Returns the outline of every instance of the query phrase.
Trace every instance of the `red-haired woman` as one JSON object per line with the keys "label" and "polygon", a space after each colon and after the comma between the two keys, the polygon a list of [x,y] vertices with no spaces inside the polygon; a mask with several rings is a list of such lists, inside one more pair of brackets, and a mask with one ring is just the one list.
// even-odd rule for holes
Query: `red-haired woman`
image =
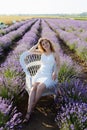
{"label": "red-haired woman", "polygon": [[29,51],[35,54],[41,54],[41,66],[39,70],[37,72],[33,79],[32,83],[32,87],[29,94],[28,107],[27,112],[25,118],[23,122],[28,122],[33,108],[34,108],[36,104],[41,97],[41,96],[45,90],[45,89],[49,88],[49,89],[53,87],[56,87],[58,82],[58,71],[60,68],[60,60],[59,56],[58,51],[56,52],[52,43],[49,39],[44,38],[40,38],[37,44],[32,47]]}

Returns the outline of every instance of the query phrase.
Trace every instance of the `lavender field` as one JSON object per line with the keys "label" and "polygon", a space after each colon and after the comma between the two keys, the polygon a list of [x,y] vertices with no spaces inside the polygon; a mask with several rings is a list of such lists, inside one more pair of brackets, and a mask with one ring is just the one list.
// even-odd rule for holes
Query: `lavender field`
{"label": "lavender field", "polygon": [[59,82],[58,91],[56,92],[56,96],[54,102],[56,105],[56,109],[57,113],[54,120],[57,125],[57,129],[62,130],[87,130],[87,21],[83,21],[70,19],[66,19],[38,18],[32,18],[32,19],[20,21],[0,30],[0,130],[18,130],[22,129],[23,123],[22,125],[22,120],[24,116],[24,114],[22,110],[21,112],[19,105],[23,98],[26,92],[25,91],[25,74],[23,71],[19,61],[20,57],[20,56],[24,51],[28,50],[34,45],[38,42],[39,38],[44,37],[51,40],[56,48],[59,47],[59,52],[60,56],[61,66],[60,70],[58,74],[58,78]]}

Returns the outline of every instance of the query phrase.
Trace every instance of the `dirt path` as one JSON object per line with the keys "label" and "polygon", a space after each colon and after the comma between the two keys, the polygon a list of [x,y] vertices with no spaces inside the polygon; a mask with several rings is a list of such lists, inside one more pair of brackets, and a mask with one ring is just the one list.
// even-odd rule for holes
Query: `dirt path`
{"label": "dirt path", "polygon": [[[54,99],[53,96],[44,96],[46,97],[42,97],[35,108],[35,109],[31,116],[30,120],[28,124],[23,124],[23,126],[22,130],[58,130],[58,128],[56,122],[54,121],[57,113],[57,109],[54,103]],[[25,95],[25,97],[24,101],[22,101],[21,105],[20,103],[20,108],[19,108],[23,114],[24,117],[25,115],[27,106],[27,102],[28,96]]]}

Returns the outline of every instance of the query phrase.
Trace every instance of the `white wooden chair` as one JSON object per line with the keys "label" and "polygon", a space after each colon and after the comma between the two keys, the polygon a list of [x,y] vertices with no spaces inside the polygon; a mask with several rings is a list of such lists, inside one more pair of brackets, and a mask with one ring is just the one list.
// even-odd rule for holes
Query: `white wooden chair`
{"label": "white wooden chair", "polygon": [[[24,72],[25,72],[26,76],[26,88],[25,88],[27,91],[29,95],[30,90],[32,86],[32,79],[33,77],[36,73],[39,68],[40,68],[41,64],[40,59],[41,59],[41,55],[39,54],[32,54],[31,52],[27,51],[26,51],[22,53],[20,57],[20,63],[22,67]],[[43,96],[50,95],[54,95],[54,98],[56,96],[57,88],[57,86],[55,90],[55,88],[47,89],[46,90],[42,95]]]}

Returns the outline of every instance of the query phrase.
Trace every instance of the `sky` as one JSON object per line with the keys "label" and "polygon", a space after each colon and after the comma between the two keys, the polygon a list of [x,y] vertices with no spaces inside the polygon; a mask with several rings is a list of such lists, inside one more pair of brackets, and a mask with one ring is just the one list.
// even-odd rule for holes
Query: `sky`
{"label": "sky", "polygon": [[85,12],[87,12],[87,0],[0,0],[0,15],[3,14],[7,14],[5,15],[10,14],[62,14],[60,13],[66,14],[64,13],[68,14],[66,13],[70,14],[75,13],[75,14]]}

